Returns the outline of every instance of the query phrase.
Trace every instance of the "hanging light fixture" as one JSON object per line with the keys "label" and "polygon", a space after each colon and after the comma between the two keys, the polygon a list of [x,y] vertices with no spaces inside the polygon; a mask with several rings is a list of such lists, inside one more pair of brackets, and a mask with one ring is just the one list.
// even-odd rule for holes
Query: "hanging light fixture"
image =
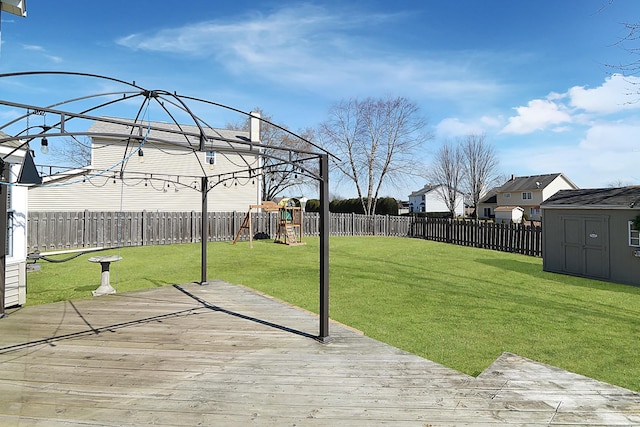
{"label": "hanging light fixture", "polygon": [[45,155],[49,153],[49,150],[48,141],[46,137],[43,137],[41,140],[41,147],[40,149],[42,154],[46,154]]}
{"label": "hanging light fixture", "polygon": [[144,158],[144,154],[142,149],[140,148],[138,151],[138,162],[140,163],[144,163],[145,159]]}

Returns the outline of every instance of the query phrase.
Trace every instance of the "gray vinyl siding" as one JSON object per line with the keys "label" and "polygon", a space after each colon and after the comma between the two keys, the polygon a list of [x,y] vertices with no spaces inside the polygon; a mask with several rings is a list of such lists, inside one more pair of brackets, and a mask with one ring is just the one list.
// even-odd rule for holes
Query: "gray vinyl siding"
{"label": "gray vinyl siding", "polygon": [[[204,152],[194,152],[185,148],[148,143],[143,146],[144,163],[138,162],[138,154],[132,151],[138,146],[127,148],[125,144],[98,142],[93,144],[92,168],[97,171],[110,170],[83,183],[80,175],[29,190],[29,211],[60,211],[79,210],[102,211],[118,210],[135,211],[201,211],[201,192],[191,187],[199,188],[200,176],[246,170],[248,162],[251,167],[258,167],[258,157],[217,152],[213,171],[206,162]],[[259,203],[259,179],[239,179],[226,187],[221,184],[210,190],[208,198],[208,211],[246,211],[249,205]],[[121,168],[125,170],[123,180],[117,179]],[[172,181],[177,181],[181,184],[175,185]],[[132,153],[131,157],[123,162]]]}
{"label": "gray vinyl siding", "polygon": [[[615,282],[640,286],[640,259],[632,254],[636,248],[628,245],[628,221],[632,220],[637,214],[637,210],[613,209],[568,209],[545,209],[543,215],[543,267],[545,271],[582,275]],[[601,218],[606,226],[603,235],[607,237],[603,245],[606,251],[603,255],[609,265],[605,275],[600,275],[570,271],[566,267],[567,261],[565,234],[563,219],[568,217],[583,218],[588,219]],[[586,232],[588,240],[589,233],[594,234],[589,228]]]}
{"label": "gray vinyl siding", "polygon": [[[168,184],[163,181],[148,180],[146,187],[140,178],[113,181],[112,177],[98,177],[86,182],[81,182],[66,186],[33,188],[29,192],[29,211],[73,211],[78,210],[101,211],[143,211],[201,211],[201,193],[189,187],[176,186],[172,183]],[[210,191],[208,197],[208,211],[246,211],[250,204],[257,203],[258,195],[257,180],[256,184],[246,183],[228,188],[220,185]],[[79,179],[71,178],[68,182]]]}
{"label": "gray vinyl siding", "polygon": [[25,304],[26,300],[26,262],[7,262],[5,276],[5,307],[11,307]]}

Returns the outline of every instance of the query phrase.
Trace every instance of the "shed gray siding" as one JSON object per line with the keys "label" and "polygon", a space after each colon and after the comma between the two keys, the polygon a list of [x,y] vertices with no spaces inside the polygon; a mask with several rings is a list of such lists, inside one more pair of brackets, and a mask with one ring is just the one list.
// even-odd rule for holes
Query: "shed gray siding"
{"label": "shed gray siding", "polygon": [[543,269],[547,271],[574,275],[640,286],[640,258],[633,255],[634,250],[639,248],[629,246],[628,224],[638,213],[638,209],[602,209],[574,207],[544,209],[543,218]]}

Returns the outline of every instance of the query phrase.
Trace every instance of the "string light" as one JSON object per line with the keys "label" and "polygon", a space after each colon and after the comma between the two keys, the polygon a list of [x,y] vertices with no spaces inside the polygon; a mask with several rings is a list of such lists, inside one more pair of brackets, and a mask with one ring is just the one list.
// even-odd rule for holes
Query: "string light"
{"label": "string light", "polygon": [[47,153],[48,155],[49,151],[48,141],[46,137],[43,137],[41,140],[41,153],[46,155]]}

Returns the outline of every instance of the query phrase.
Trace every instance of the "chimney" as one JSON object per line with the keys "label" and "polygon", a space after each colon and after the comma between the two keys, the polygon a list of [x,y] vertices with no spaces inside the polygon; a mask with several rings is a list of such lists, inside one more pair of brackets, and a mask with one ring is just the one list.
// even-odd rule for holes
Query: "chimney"
{"label": "chimney", "polygon": [[509,180],[514,181],[515,180],[515,176],[513,173],[511,176],[511,179]]}
{"label": "chimney", "polygon": [[250,112],[250,126],[249,131],[250,141],[260,143],[260,118],[261,116],[259,112]]}

